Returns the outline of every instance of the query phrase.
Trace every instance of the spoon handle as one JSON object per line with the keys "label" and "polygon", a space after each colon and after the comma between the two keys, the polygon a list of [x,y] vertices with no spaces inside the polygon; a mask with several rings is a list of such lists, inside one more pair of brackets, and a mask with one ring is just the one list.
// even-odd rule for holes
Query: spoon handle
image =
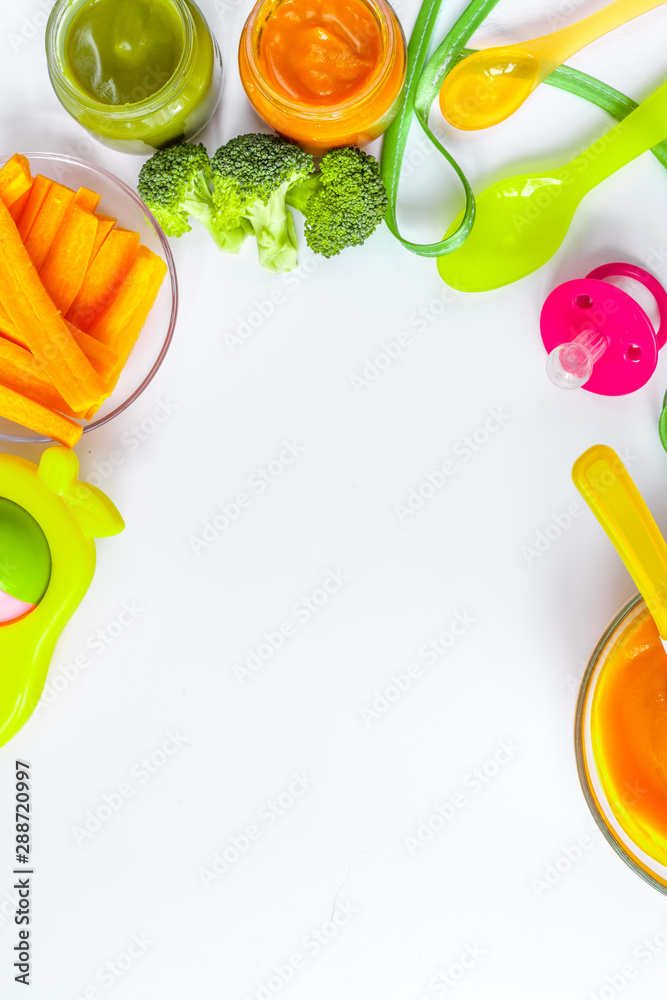
{"label": "spoon handle", "polygon": [[667,0],[614,0],[607,6],[585,18],[560,30],[533,40],[524,46],[542,61],[555,68],[578,51],[605,34],[645,13],[662,5]]}
{"label": "spoon handle", "polygon": [[574,172],[579,175],[577,182],[584,194],[643,153],[651,149],[667,137],[667,81],[629,115],[563,168],[565,174]]}
{"label": "spoon handle", "polygon": [[646,504],[616,452],[607,446],[596,445],[580,456],[575,463],[572,472],[573,481],[610,539],[643,597],[663,639],[667,639],[667,546]]}

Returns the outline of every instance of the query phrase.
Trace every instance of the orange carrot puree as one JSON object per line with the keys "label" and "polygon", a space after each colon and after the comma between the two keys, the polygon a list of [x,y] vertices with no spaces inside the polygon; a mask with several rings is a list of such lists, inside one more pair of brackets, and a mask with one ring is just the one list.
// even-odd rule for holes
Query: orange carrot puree
{"label": "orange carrot puree", "polygon": [[247,20],[239,46],[239,70],[244,89],[254,108],[277,132],[297,142],[312,153],[321,153],[336,146],[368,144],[385,130],[396,113],[406,71],[406,49],[401,27],[391,7],[383,0],[258,0]]}
{"label": "orange carrot puree", "polygon": [[644,612],[620,637],[607,659],[597,683],[592,705],[591,728],[594,755],[602,784],[616,819],[638,847],[663,865],[667,865],[667,658],[654,623],[648,612]]}
{"label": "orange carrot puree", "polygon": [[264,64],[267,79],[277,91],[292,100],[319,106],[338,104],[353,98],[367,87],[377,69],[382,53],[382,35],[380,27],[370,8],[360,0],[283,0],[266,21],[260,41],[260,58]]}

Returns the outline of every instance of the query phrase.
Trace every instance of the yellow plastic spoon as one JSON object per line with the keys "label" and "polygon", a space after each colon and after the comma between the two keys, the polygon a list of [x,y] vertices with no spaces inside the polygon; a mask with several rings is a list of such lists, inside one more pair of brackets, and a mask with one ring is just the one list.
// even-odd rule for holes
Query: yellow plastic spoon
{"label": "yellow plastic spoon", "polygon": [[461,130],[476,130],[486,128],[505,120],[519,108],[538,85],[568,58],[599,37],[650,10],[662,5],[667,0],[615,0],[608,6],[584,19],[559,31],[513,46],[494,47],[481,50],[462,60],[445,78],[440,93],[440,108],[446,120]]}
{"label": "yellow plastic spoon", "polygon": [[607,446],[595,445],[577,459],[572,470],[573,481],[602,526],[617,551],[644,599],[657,627],[664,647],[667,652],[667,545],[643,499],[616,452]]}

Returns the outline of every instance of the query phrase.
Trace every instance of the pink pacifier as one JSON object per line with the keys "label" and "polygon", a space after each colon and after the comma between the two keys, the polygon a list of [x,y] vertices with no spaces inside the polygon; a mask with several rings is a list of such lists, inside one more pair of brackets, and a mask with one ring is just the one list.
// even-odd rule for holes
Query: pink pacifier
{"label": "pink pacifier", "polygon": [[[571,389],[581,387],[593,393],[614,396],[629,394],[644,386],[656,368],[659,350],[667,339],[667,293],[655,277],[638,266],[622,263],[614,263],[595,268],[587,277],[563,283],[549,295],[543,307],[540,322],[542,339],[549,356],[547,360],[547,375],[557,387]],[[643,308],[626,292],[604,280],[612,276],[632,278],[645,286],[657,302],[661,322],[657,332]]]}

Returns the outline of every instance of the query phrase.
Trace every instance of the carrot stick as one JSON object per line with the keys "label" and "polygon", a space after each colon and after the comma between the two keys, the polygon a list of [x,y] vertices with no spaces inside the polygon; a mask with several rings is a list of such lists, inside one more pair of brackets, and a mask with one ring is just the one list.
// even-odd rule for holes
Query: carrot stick
{"label": "carrot stick", "polygon": [[6,180],[10,180],[20,174],[21,175],[27,176],[31,179],[30,167],[28,159],[23,154],[15,153],[6,162],[0,169],[0,189],[4,186]]}
{"label": "carrot stick", "polygon": [[74,410],[81,411],[108,395],[104,384],[76,343],[45,289],[21,240],[17,228],[4,204],[0,199],[0,301],[9,317],[25,340],[27,346],[39,361],[45,365],[45,370],[56,388]]}
{"label": "carrot stick", "polygon": [[32,180],[29,161],[23,154],[15,153],[5,163],[0,170],[0,190],[4,190],[6,184],[18,176],[25,176]]}
{"label": "carrot stick", "polygon": [[92,336],[108,346],[118,354],[119,358],[110,381],[106,384],[109,390],[113,389],[153,306],[167,271],[167,266],[162,259],[145,246],[141,246],[115,298],[96,322],[90,332]]}
{"label": "carrot stick", "polygon": [[27,345],[25,339],[9,316],[0,300],[0,335],[27,349]]}
{"label": "carrot stick", "polygon": [[85,413],[73,411],[44,374],[43,369],[30,352],[5,338],[0,336],[0,383],[51,409],[58,411],[72,417],[82,418]]}
{"label": "carrot stick", "polygon": [[109,234],[116,224],[116,219],[103,215],[98,214],[96,217],[98,224],[97,231],[91,254],[91,264]]}
{"label": "carrot stick", "polygon": [[102,196],[93,191],[84,187],[80,187],[76,193],[74,199],[74,203],[78,204],[81,207],[94,213],[101,199]]}
{"label": "carrot stick", "polygon": [[7,207],[11,206],[31,188],[32,180],[29,161],[21,154],[14,154],[0,170],[0,198]]}
{"label": "carrot stick", "polygon": [[40,270],[44,263],[58,231],[75,196],[72,190],[54,182],[47,195],[36,219],[25,242],[25,247],[36,268]]}
{"label": "carrot stick", "polygon": [[25,242],[40,211],[48,194],[54,183],[52,180],[41,175],[37,175],[34,180],[28,201],[18,223],[19,232],[23,241]]}
{"label": "carrot stick", "polygon": [[39,270],[41,280],[57,308],[63,316],[67,314],[81,286],[88,267],[98,226],[97,221],[93,213],[77,204],[76,198],[72,203],[62,224],[57,233],[44,264]]}
{"label": "carrot stick", "polygon": [[32,185],[23,195],[22,195],[8,207],[13,220],[17,223],[27,203],[31,193]]}
{"label": "carrot stick", "polygon": [[67,319],[80,329],[88,332],[101,314],[114,299],[139,249],[140,239],[139,234],[121,229],[113,229],[108,235],[89,267],[77,296],[67,314]]}
{"label": "carrot stick", "polygon": [[[66,320],[65,324],[76,342],[88,359],[93,368],[105,383],[109,380],[114,371],[118,361],[118,356],[115,352],[86,333],[78,329]],[[0,302],[0,338],[28,351],[26,339],[20,332]],[[38,366],[35,358],[30,354],[43,378],[48,378],[43,366]],[[82,410],[75,415],[82,415]]]}
{"label": "carrot stick", "polygon": [[[157,296],[167,269],[163,261],[147,248],[142,246],[115,300],[100,318],[91,332],[93,336],[108,339],[109,345],[118,353],[118,361],[106,382],[109,393],[113,391]],[[86,420],[91,420],[101,404],[96,402],[85,414]]]}
{"label": "carrot stick", "polygon": [[23,426],[72,448],[80,439],[83,429],[79,424],[35,401],[5,386],[0,383],[0,415]]}
{"label": "carrot stick", "polygon": [[109,381],[119,361],[118,354],[110,348],[83,331],[78,330],[67,323],[70,328],[77,343],[88,359],[95,370],[99,375],[103,382]]}

